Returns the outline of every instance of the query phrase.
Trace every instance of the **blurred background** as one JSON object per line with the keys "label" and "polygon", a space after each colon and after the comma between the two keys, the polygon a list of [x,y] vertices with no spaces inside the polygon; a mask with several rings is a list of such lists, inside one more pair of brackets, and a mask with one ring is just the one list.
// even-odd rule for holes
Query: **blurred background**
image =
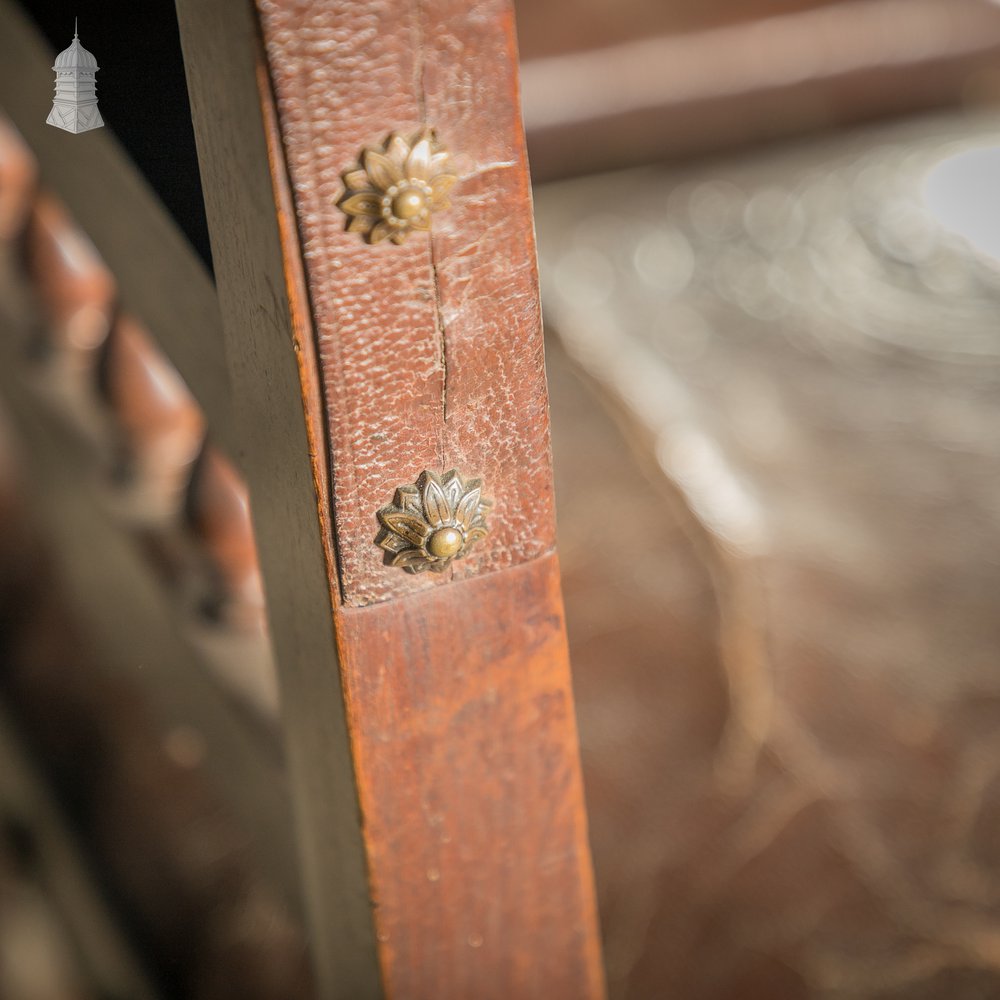
{"label": "blurred background", "polygon": [[[526,0],[518,5],[524,111],[533,176],[552,411],[560,544],[587,795],[610,990],[620,1000],[990,1000],[1000,996],[1000,5],[978,0]],[[266,653],[261,653],[262,610],[246,519],[246,500],[223,457],[199,453],[180,522],[150,511],[177,486],[162,481],[200,420],[140,334],[128,342],[189,429],[140,442],[113,357],[95,383],[100,400],[81,400],[76,369],[25,378],[23,362],[0,364],[0,403],[22,415],[27,382],[77,423],[74,433],[7,416],[0,431],[0,996],[28,1000],[129,996],[280,997],[309,995]],[[73,13],[102,66],[97,88],[106,122],[204,264],[211,266],[173,10],[168,3],[116,12],[54,2],[22,4],[52,52],[68,45]],[[6,268],[0,323],[50,360],[53,328],[85,346],[105,276],[91,246],[55,208],[15,240],[16,139],[0,130],[0,235]],[[79,595],[110,601],[126,575],[161,624],[143,637],[123,618],[117,639],[88,630]],[[41,288],[42,305],[24,304],[16,263],[25,253],[35,282],[55,257],[69,262],[73,292]],[[105,559],[84,578],[67,569],[71,535],[106,532]],[[34,435],[67,435],[66,459],[33,469]],[[166,95],[156,133],[140,110],[146,93]],[[179,675],[197,687],[201,713],[170,692]],[[85,487],[104,512],[86,523],[77,507]],[[43,530],[42,507],[66,528],[64,537]],[[121,662],[122,634],[146,652]],[[84,425],[101,460],[78,447]],[[124,517],[132,537],[111,541]]]}

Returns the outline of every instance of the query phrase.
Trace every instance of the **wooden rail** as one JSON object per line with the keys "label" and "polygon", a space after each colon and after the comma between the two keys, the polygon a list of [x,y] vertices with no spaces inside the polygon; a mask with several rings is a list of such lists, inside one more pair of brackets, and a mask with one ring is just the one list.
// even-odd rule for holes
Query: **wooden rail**
{"label": "wooden rail", "polygon": [[[304,0],[262,4],[256,14],[240,0],[182,1],[178,9],[238,420],[254,444],[246,459],[276,658],[321,991],[328,998],[602,997],[604,988],[554,541],[547,411],[528,182],[518,105],[512,13],[504,1],[326,4]],[[338,208],[345,172],[392,131],[407,135],[431,127],[454,155],[459,175],[450,212],[402,245],[365,243]],[[482,479],[493,502],[490,537],[447,572],[409,575],[383,562],[375,513],[424,470],[451,470]]]}
{"label": "wooden rail", "polygon": [[[82,606],[99,621],[111,657],[141,661],[158,711],[195,719],[220,767],[233,766],[235,800],[247,824],[256,798],[272,849],[281,845],[283,789],[268,760],[256,786],[248,773],[263,762],[254,732],[208,697],[197,664],[171,678],[185,651],[175,612],[141,608],[150,591],[128,594],[129,622],[112,603],[135,574],[167,582],[183,608],[249,631],[260,627],[261,594],[242,478],[223,456],[238,456],[249,485],[282,699],[285,740],[321,994],[330,997],[603,997],[604,986],[556,556],[547,409],[528,179],[519,114],[512,16],[505,0],[437,4],[288,2],[254,11],[239,0],[180,3],[179,15],[217,268],[225,357],[219,352],[215,305],[175,233],[102,135],[69,170],[58,167],[55,146],[16,98],[11,112],[42,164],[41,184],[22,182],[38,171],[11,128],[0,157],[19,191],[4,252],[7,282],[25,292],[4,317],[5,385],[30,448],[62,565]],[[453,151],[458,180],[452,207],[431,235],[373,248],[344,226],[342,175],[370,144],[432,126]],[[375,540],[377,511],[425,470],[442,475],[451,467],[482,481],[490,503],[490,534],[445,573],[411,574],[386,564]],[[15,12],[10,15],[21,51],[10,70],[39,85],[47,59]],[[145,234],[150,213],[164,242],[155,258]],[[103,503],[80,502],[85,481]]]}

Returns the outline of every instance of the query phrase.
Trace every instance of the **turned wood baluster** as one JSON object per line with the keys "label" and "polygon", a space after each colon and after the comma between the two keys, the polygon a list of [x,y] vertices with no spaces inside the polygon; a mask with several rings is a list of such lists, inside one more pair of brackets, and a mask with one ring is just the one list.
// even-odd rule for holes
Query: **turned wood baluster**
{"label": "turned wood baluster", "polygon": [[38,182],[36,162],[25,142],[10,123],[0,116],[0,247],[9,246],[24,232]]}
{"label": "turned wood baluster", "polygon": [[79,429],[98,447],[107,447],[107,426],[98,397],[96,374],[114,314],[117,291],[113,278],[87,237],[73,223],[64,207],[49,192],[41,191],[34,202],[24,237],[24,265],[34,294],[38,317],[26,346],[37,365],[30,373],[40,391],[56,406],[64,411]]}
{"label": "turned wood baluster", "polygon": [[249,631],[264,631],[264,599],[250,513],[249,498],[245,484],[233,466],[219,450],[209,445],[199,459],[192,480],[187,502],[187,522],[201,543],[215,579],[214,600],[205,610],[213,620],[219,620]]}
{"label": "turned wood baluster", "polygon": [[[239,473],[215,447],[205,444],[206,418],[185,383],[141,321],[117,308],[117,284],[95,248],[54,194],[38,190],[36,160],[13,126],[0,116],[0,238],[8,279],[5,293],[19,299],[25,374],[42,395],[96,448],[103,466],[103,498],[131,526],[141,529],[141,541],[159,571],[206,620],[264,640],[263,600],[246,488]],[[272,709],[273,697],[256,695],[250,700]],[[255,654],[256,673],[269,668]],[[253,682],[266,693],[271,684]]]}
{"label": "turned wood baluster", "polygon": [[110,337],[101,375],[102,393],[113,415],[119,445],[117,459],[113,472],[128,496],[133,517],[151,522],[176,520],[181,510],[194,464],[201,447],[205,431],[204,417],[177,371],[160,353],[148,331],[128,315],[120,315]]}

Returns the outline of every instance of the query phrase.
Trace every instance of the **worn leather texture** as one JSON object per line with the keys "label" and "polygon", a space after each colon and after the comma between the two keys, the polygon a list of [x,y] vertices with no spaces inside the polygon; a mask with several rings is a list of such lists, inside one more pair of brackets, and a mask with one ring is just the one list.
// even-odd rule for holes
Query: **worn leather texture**
{"label": "worn leather texture", "polygon": [[[404,18],[396,2],[344,3],[320,8],[307,0],[258,2],[296,207],[323,376],[332,471],[332,496],[342,598],[346,605],[366,605],[528,561],[553,549],[554,531],[547,406],[530,199],[519,112],[512,17],[506,1],[414,3]],[[433,237],[415,232],[404,245],[367,245],[358,234],[345,232],[346,217],[336,205],[344,190],[341,174],[356,165],[363,147],[381,144],[392,130],[410,133],[423,124],[430,125],[453,155],[460,180],[452,193],[452,209],[435,217]],[[413,576],[382,564],[383,553],[372,543],[378,529],[375,511],[391,502],[396,487],[413,482],[422,470],[451,470],[483,479],[485,495],[493,501],[490,536],[444,573]]]}

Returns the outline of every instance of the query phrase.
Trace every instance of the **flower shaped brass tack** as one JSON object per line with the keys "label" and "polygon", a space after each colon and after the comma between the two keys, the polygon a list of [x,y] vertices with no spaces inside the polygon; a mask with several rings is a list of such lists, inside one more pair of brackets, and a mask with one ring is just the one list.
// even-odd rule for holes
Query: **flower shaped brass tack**
{"label": "flower shaped brass tack", "polygon": [[387,239],[400,245],[413,230],[426,231],[430,229],[433,214],[449,207],[448,193],[458,179],[451,165],[450,155],[437,141],[432,130],[426,128],[409,138],[393,132],[381,148],[364,148],[360,164],[343,175],[346,191],[337,204],[349,216],[348,231],[363,233],[373,245]]}
{"label": "flower shaped brass tack", "polygon": [[386,553],[384,561],[387,565],[398,566],[411,573],[444,571],[454,559],[463,557],[470,547],[488,534],[485,517],[491,502],[482,498],[480,479],[469,479],[464,484],[456,469],[439,476],[429,471],[422,472],[415,484],[397,488],[393,504],[378,511],[377,517],[382,527],[375,541]]}

